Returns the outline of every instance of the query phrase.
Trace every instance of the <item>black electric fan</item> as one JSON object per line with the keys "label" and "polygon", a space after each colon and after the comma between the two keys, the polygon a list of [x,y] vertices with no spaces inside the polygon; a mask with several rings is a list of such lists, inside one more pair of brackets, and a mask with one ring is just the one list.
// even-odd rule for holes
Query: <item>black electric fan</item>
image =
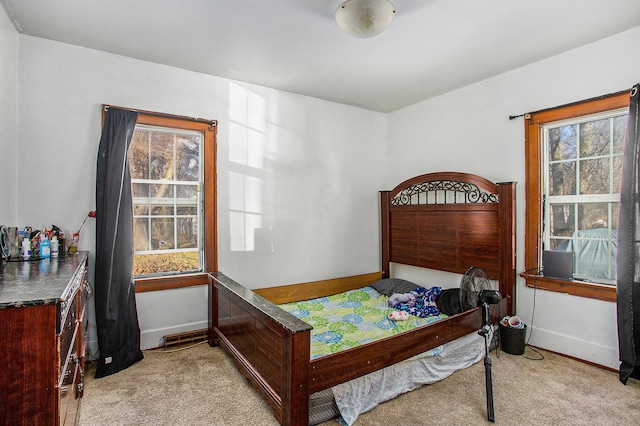
{"label": "black electric fan", "polygon": [[477,333],[485,338],[485,356],[484,360],[486,389],[487,411],[487,417],[489,421],[495,422],[492,387],[490,350],[489,350],[492,334],[492,330],[489,317],[489,305],[499,303],[501,299],[501,295],[499,291],[491,289],[491,283],[482,269],[475,267],[470,267],[462,277],[460,285],[460,302],[463,312],[480,306],[482,307],[483,323],[482,327]]}

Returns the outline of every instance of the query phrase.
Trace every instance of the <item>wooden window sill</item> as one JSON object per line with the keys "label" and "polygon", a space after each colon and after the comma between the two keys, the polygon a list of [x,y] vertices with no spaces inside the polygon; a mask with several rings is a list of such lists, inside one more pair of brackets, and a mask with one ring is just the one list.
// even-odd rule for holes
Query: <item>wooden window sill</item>
{"label": "wooden window sill", "polygon": [[138,293],[180,288],[199,285],[208,285],[208,273],[195,273],[197,274],[173,275],[164,277],[142,278],[135,279],[135,292]]}
{"label": "wooden window sill", "polygon": [[541,275],[524,274],[519,275],[526,280],[526,285],[533,288],[551,291],[566,293],[571,295],[589,298],[611,302],[616,302],[616,287],[614,286],[590,282],[571,280],[562,280],[545,277]]}

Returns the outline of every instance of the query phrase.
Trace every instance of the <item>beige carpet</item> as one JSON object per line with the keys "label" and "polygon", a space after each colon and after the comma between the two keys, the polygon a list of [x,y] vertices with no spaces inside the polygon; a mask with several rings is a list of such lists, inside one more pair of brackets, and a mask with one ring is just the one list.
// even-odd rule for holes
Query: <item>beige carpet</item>
{"label": "beige carpet", "polygon": [[[80,425],[277,425],[269,407],[238,372],[222,350],[203,345],[171,353],[147,351],[143,360],[128,369],[106,378],[93,379],[94,370],[89,366],[85,379],[85,394],[81,406]],[[495,351],[491,353],[496,425],[640,425],[640,381],[630,380],[625,387],[619,382],[617,374],[542,350],[545,360],[535,361],[501,352],[498,358]],[[490,425],[486,418],[484,367],[482,361],[433,385],[428,385],[380,405],[373,410],[360,416],[354,426],[392,425]],[[537,357],[535,353],[528,348],[524,356]],[[336,421],[328,421],[321,426],[338,426]]]}

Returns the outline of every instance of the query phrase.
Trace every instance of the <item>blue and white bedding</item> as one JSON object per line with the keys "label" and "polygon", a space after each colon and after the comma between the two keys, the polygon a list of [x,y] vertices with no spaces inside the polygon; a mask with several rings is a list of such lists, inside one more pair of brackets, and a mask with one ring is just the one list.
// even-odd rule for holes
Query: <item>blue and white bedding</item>
{"label": "blue and white bedding", "polygon": [[484,356],[485,345],[484,338],[476,333],[472,333],[444,345],[439,353],[433,356],[411,359],[385,368],[331,388],[338,408],[341,415],[340,423],[349,426],[353,424],[359,415],[371,410],[381,403],[390,400],[403,393],[408,392],[426,384],[432,384],[445,378],[457,371],[468,367],[481,360]]}

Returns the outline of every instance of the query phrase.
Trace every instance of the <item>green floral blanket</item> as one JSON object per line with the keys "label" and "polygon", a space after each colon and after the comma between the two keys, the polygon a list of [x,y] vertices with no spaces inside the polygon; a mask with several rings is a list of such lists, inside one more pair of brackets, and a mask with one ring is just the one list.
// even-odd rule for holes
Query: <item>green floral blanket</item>
{"label": "green floral blanket", "polygon": [[[403,332],[447,317],[443,314],[421,318],[411,315],[407,321],[393,321],[388,318],[388,314],[394,310],[388,306],[388,297],[381,294],[371,287],[366,287],[330,296],[305,301],[286,303],[278,306],[314,327],[311,333],[311,360],[320,357]],[[441,349],[437,348],[431,351],[431,355],[438,353]]]}

